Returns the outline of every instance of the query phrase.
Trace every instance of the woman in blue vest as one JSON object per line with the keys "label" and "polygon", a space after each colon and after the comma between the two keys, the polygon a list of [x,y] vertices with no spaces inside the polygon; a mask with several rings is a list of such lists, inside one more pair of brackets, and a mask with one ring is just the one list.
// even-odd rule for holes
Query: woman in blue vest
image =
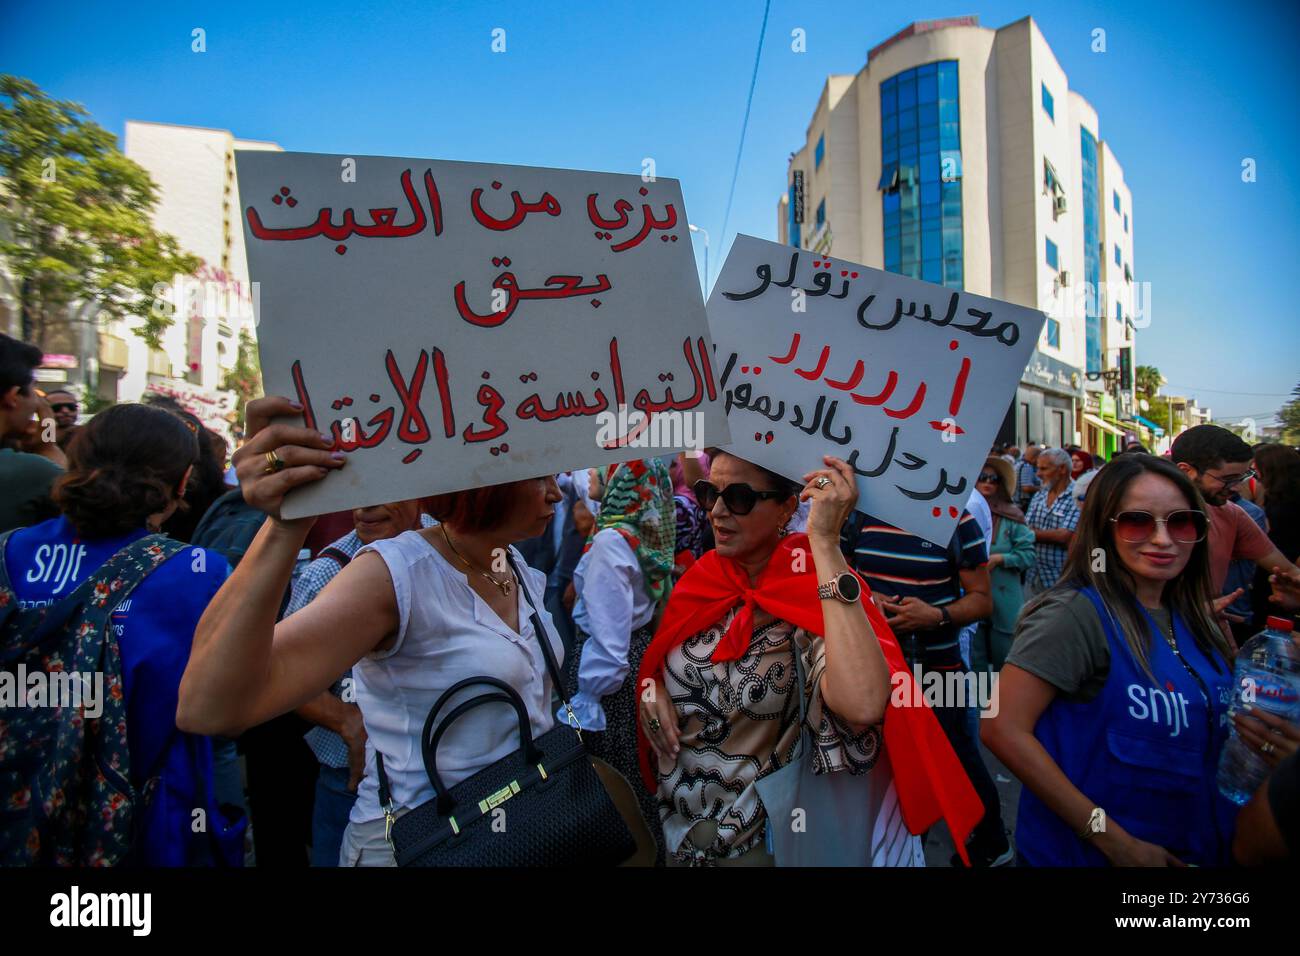
{"label": "woman in blue vest", "polygon": [[1016,836],[1021,865],[1058,866],[1228,864],[1236,807],[1218,793],[1215,783],[1216,764],[1227,735],[1226,712],[1231,693],[1231,652],[1215,622],[1209,579],[1206,506],[1196,488],[1174,465],[1149,455],[1131,454],[1107,464],[1094,479],[1060,583],[1027,606],[1000,678],[998,717],[983,722],[982,740],[1023,782]]}

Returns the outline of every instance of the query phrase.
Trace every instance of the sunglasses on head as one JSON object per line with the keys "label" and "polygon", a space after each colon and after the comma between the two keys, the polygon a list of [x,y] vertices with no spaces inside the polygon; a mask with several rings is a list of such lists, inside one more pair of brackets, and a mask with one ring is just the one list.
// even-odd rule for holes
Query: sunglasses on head
{"label": "sunglasses on head", "polygon": [[1196,510],[1178,510],[1170,513],[1162,519],[1144,511],[1122,512],[1109,520],[1115,524],[1115,531],[1118,538],[1129,543],[1147,542],[1156,532],[1157,526],[1163,524],[1171,538],[1177,543],[1195,543],[1204,539],[1207,532],[1207,518],[1203,512]]}
{"label": "sunglasses on head", "polygon": [[776,491],[759,491],[744,483],[734,483],[720,490],[706,479],[700,479],[694,484],[693,489],[698,503],[705,512],[710,511],[720,497],[729,512],[741,516],[749,514],[758,502],[765,499],[780,500],[787,496],[782,492]]}

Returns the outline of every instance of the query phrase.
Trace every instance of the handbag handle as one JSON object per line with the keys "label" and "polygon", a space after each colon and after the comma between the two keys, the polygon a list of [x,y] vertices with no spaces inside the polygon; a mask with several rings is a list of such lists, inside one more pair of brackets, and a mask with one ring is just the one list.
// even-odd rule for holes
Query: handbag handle
{"label": "handbag handle", "polygon": [[424,735],[422,739],[422,755],[426,771],[437,798],[437,808],[440,815],[447,816],[454,810],[455,802],[439,777],[436,766],[436,755],[438,746],[443,736],[453,723],[466,713],[482,705],[492,703],[508,703],[514,708],[519,720],[520,741],[526,763],[541,763],[542,755],[533,741],[528,714],[520,697],[507,685],[490,677],[480,680],[471,679],[460,684],[489,683],[498,686],[501,690],[471,698],[458,704],[440,723],[430,739],[428,732],[435,709],[426,722]]}
{"label": "handbag handle", "polygon": [[[507,548],[506,558],[531,610],[530,621],[541,649],[547,670],[551,677],[555,691],[565,706],[571,726],[578,730],[578,721],[571,708],[559,668],[550,644],[549,634],[542,622],[525,577],[521,574],[513,556]],[[513,695],[518,703],[517,709],[521,714],[521,739],[527,741],[530,760],[535,752],[531,744],[531,734],[522,702],[512,688],[495,678],[483,676],[466,679],[456,683],[441,695],[429,712],[422,735],[422,754],[427,744],[434,719],[449,697],[466,686],[474,684],[486,684],[498,687]],[[376,748],[376,767],[381,805],[391,807],[392,801],[390,784],[384,767],[383,756]],[[426,771],[435,790],[441,796],[440,784],[435,777],[432,758],[425,756]]]}

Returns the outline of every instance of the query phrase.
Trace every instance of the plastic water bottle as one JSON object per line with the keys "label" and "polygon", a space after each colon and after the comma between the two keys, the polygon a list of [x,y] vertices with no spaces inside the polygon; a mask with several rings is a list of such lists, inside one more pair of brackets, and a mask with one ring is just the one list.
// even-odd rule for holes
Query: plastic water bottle
{"label": "plastic water bottle", "polygon": [[[1229,719],[1247,708],[1266,711],[1292,723],[1300,722],[1300,649],[1292,638],[1293,623],[1285,618],[1268,617],[1265,629],[1246,642],[1236,657],[1234,697],[1229,710]],[[1238,804],[1246,804],[1272,769],[1269,764],[1239,736],[1234,724],[1230,723],[1230,736],[1221,755],[1216,784],[1223,795]]]}

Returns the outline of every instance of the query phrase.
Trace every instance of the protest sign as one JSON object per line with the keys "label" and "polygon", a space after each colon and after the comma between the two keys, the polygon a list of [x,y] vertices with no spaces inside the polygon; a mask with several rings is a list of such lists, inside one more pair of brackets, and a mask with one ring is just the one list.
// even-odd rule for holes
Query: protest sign
{"label": "protest sign", "polygon": [[1042,312],[746,236],[737,237],[710,297],[707,314],[717,347],[716,364],[736,454],[793,479],[822,466],[823,454],[846,459],[858,475],[859,510],[938,544],[947,545],[1046,318]]}
{"label": "protest sign", "polygon": [[257,285],[259,347],[266,392],[295,397],[305,405],[304,419],[351,453],[347,467],[289,496],[282,512],[295,517],[475,487],[726,442],[728,436],[680,188],[675,180],[603,173],[407,159],[239,150],[236,157],[250,275]]}

